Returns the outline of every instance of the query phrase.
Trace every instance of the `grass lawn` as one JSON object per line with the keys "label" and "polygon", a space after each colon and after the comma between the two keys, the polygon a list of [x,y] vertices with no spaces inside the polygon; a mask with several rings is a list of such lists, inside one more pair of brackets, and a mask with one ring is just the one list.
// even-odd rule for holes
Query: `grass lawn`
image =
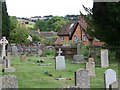
{"label": "grass lawn", "polygon": [[[55,60],[54,57],[49,55],[50,56],[44,57],[35,57],[37,56],[32,57],[28,57],[29,60],[27,61],[21,62],[18,57],[14,58],[14,60],[11,60],[12,66],[13,67],[16,69],[16,72],[10,73],[2,73],[3,75],[8,74],[14,75],[17,76],[19,89],[20,88],[61,88],[70,86],[74,86],[75,85],[74,78],[74,71],[75,71],[81,68],[85,68],[85,64],[71,64],[71,60],[69,59],[66,60],[66,69],[64,70],[55,70],[55,63],[54,65]],[[90,79],[90,87],[93,88],[104,88],[104,72],[109,68],[100,68],[100,57],[96,62],[96,77]],[[110,59],[110,68],[116,71],[118,75],[118,63],[114,60]],[[51,63],[51,65],[49,66],[39,66],[37,62],[38,59],[44,59],[45,61],[44,63],[48,64]],[[68,79],[66,80],[62,80],[60,81],[54,79],[59,77],[66,78]]]}

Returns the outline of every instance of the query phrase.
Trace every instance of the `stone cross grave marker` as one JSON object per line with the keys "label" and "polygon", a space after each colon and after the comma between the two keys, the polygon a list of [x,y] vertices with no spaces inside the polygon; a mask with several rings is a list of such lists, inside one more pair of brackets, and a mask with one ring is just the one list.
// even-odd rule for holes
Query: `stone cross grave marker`
{"label": "stone cross grave marker", "polygon": [[104,74],[105,84],[105,88],[109,88],[109,85],[116,81],[116,72],[114,70],[110,69],[109,69],[105,71]]}
{"label": "stone cross grave marker", "polygon": [[2,47],[2,55],[1,56],[3,60],[3,57],[6,57],[6,52],[5,47],[8,43],[8,40],[7,42],[6,37],[4,37],[0,40],[0,44],[4,47]]}
{"label": "stone cross grave marker", "polygon": [[103,49],[102,51],[101,49],[101,66],[102,68],[106,68],[109,67],[108,52],[108,50],[107,49]]}
{"label": "stone cross grave marker", "polygon": [[60,47],[58,53],[57,51],[59,57],[60,55],[61,57],[62,50],[61,52],[61,48]]}
{"label": "stone cross grave marker", "polygon": [[59,48],[58,55],[57,57],[56,55],[55,66],[56,71],[57,70],[61,70],[65,69],[65,57],[63,56],[61,56],[62,50],[61,52],[61,48]]}
{"label": "stone cross grave marker", "polygon": [[79,88],[90,88],[90,83],[89,78],[90,80],[88,70],[82,69],[80,69],[76,71],[75,74],[75,86],[77,86]]}
{"label": "stone cross grave marker", "polygon": [[89,72],[89,76],[91,77],[95,77],[96,76],[95,73],[95,65],[94,58],[89,58],[88,62],[86,64],[86,70],[90,71]]}

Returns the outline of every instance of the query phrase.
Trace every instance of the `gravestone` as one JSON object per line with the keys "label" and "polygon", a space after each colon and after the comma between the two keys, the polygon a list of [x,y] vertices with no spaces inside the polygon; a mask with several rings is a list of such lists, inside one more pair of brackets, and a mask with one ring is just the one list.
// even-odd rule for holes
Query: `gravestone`
{"label": "gravestone", "polygon": [[39,49],[38,52],[38,56],[41,56],[42,54],[43,53],[41,49]]}
{"label": "gravestone", "polygon": [[95,73],[95,65],[94,58],[89,58],[88,62],[86,64],[86,70],[90,71],[89,72],[89,76],[91,77],[95,77],[96,76]]}
{"label": "gravestone", "polygon": [[9,88],[16,88],[17,90],[18,86],[18,81],[16,76],[10,75],[3,75],[5,76],[1,76],[0,78],[2,81],[2,87],[3,89],[7,88],[11,89]]}
{"label": "gravestone", "polygon": [[120,85],[119,87],[120,83],[120,80],[118,80],[116,81],[111,84],[110,84],[109,88],[111,89],[109,90],[120,90]]}
{"label": "gravestone", "polygon": [[16,45],[14,44],[13,43],[12,49],[12,53],[13,57],[16,57],[18,54],[18,50]]}
{"label": "gravestone", "polygon": [[80,42],[78,42],[77,47],[77,55],[75,55],[74,54],[72,63],[76,64],[79,63],[85,63],[86,62],[83,54],[82,56],[80,53]]}
{"label": "gravestone", "polygon": [[105,71],[104,74],[105,84],[105,88],[109,88],[109,85],[116,81],[116,72],[114,70],[110,69],[109,69]]}
{"label": "gravestone", "polygon": [[59,48],[58,55],[56,58],[55,63],[55,69],[57,70],[61,70],[65,69],[65,57],[63,56],[61,56],[62,50],[61,52],[61,48]]}
{"label": "gravestone", "polygon": [[26,56],[27,55],[20,55],[19,57],[21,62],[22,61],[23,62],[28,60]]}
{"label": "gravestone", "polygon": [[75,74],[75,86],[77,86],[79,88],[90,88],[90,83],[89,79],[90,79],[89,75],[88,70],[80,69],[76,71]]}
{"label": "gravestone", "polygon": [[2,55],[1,56],[3,60],[3,57],[6,57],[6,52],[5,47],[8,43],[8,40],[7,42],[6,37],[3,37],[0,41],[1,46],[2,44]]}
{"label": "gravestone", "polygon": [[101,66],[102,68],[106,68],[109,67],[108,54],[108,50],[107,49],[103,49],[102,51],[101,49]]}

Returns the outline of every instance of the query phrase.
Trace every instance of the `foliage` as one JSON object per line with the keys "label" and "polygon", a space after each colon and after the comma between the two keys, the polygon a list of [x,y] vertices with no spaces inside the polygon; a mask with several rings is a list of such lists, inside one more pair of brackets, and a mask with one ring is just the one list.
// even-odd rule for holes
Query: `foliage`
{"label": "foliage", "polygon": [[47,55],[51,55],[55,56],[55,50],[50,50],[46,48],[44,54]]}
{"label": "foliage", "polygon": [[15,29],[10,32],[10,42],[13,43],[28,43],[30,41],[27,39],[29,35],[27,28],[25,26],[17,25]]}
{"label": "foliage", "polygon": [[34,34],[33,36],[32,34],[32,40],[35,41],[40,41],[41,39],[39,36]]}
{"label": "foliage", "polygon": [[[108,48],[115,51],[116,53],[116,57],[118,56],[120,56],[120,38],[119,40],[120,36],[119,34],[120,32],[120,14],[119,16],[120,10],[119,11],[120,6],[120,2],[116,3],[112,2],[107,3],[109,2],[103,2],[105,3],[99,2],[94,2],[93,8],[92,10],[85,8],[85,9],[88,13],[88,15],[86,17],[86,21],[87,21],[89,26],[87,30],[89,33],[91,35],[96,37],[101,41],[105,42],[107,47]],[[119,58],[120,58],[120,57],[117,57]]]}
{"label": "foliage", "polygon": [[59,31],[62,27],[64,25],[69,21],[63,18],[58,16],[55,16],[50,19],[46,20],[40,20],[36,21],[35,26],[34,28],[37,29],[38,28],[42,31],[55,31],[55,32]]}
{"label": "foliage", "polygon": [[2,2],[0,0],[0,38],[2,35]]}
{"label": "foliage", "polygon": [[2,2],[2,36],[4,36],[8,39],[9,39],[10,29],[10,20],[9,16],[7,12],[6,2]]}
{"label": "foliage", "polygon": [[15,16],[10,16],[10,30],[14,30],[16,27],[18,23],[18,22]]}
{"label": "foliage", "polygon": [[54,44],[55,40],[56,42],[57,36],[53,36],[51,37],[47,37],[41,38],[41,42],[47,45],[51,45]]}

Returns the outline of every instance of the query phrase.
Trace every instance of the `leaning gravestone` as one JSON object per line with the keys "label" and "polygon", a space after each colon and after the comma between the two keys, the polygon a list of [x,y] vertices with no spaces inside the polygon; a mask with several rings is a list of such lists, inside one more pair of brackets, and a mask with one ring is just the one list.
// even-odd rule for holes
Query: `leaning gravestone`
{"label": "leaning gravestone", "polygon": [[105,71],[104,74],[105,84],[105,88],[109,88],[109,85],[116,81],[116,72],[114,70],[110,69],[109,69]]}
{"label": "leaning gravestone", "polygon": [[109,90],[120,90],[120,85],[119,87],[120,83],[120,80],[118,80],[116,81],[111,84],[110,84],[109,88],[111,89]]}
{"label": "leaning gravestone", "polygon": [[77,86],[79,88],[90,88],[90,83],[89,78],[90,80],[88,70],[80,69],[76,71],[75,74],[75,86]]}
{"label": "leaning gravestone", "polygon": [[8,90],[11,88],[15,88],[15,90],[16,90],[17,87],[18,89],[18,81],[16,76],[10,75],[3,75],[5,76],[1,76],[0,79],[1,81],[2,79],[2,88],[4,89],[8,88]]}
{"label": "leaning gravestone", "polygon": [[65,57],[60,55],[62,52],[60,48],[59,47],[58,56],[56,57],[55,64],[55,69],[57,70],[61,70],[65,69]]}
{"label": "leaning gravestone", "polygon": [[108,54],[108,50],[107,49],[103,49],[102,51],[101,49],[101,66],[102,68],[106,68],[109,67]]}
{"label": "leaning gravestone", "polygon": [[95,77],[96,76],[95,73],[95,65],[94,58],[89,58],[88,62],[86,64],[86,70],[90,71],[89,72],[89,76],[91,77]]}

